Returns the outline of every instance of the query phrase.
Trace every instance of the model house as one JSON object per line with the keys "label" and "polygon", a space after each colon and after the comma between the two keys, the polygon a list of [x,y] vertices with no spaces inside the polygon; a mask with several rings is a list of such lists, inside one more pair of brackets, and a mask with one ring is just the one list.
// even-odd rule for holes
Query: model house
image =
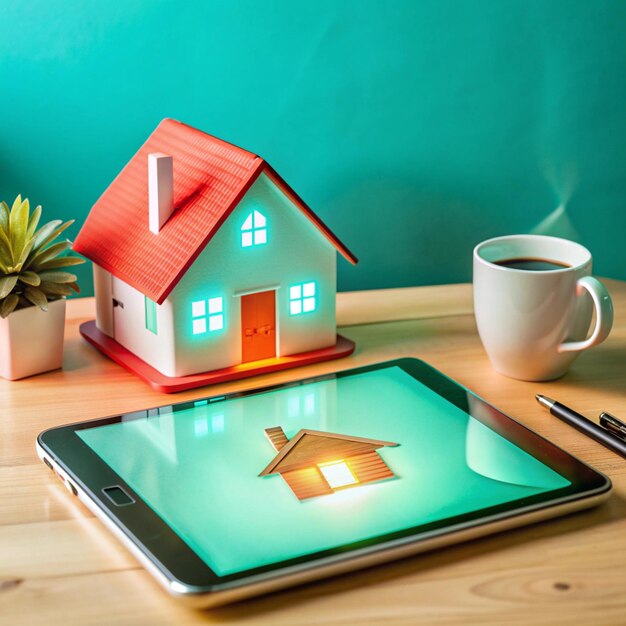
{"label": "model house", "polygon": [[330,494],[337,490],[395,477],[393,473],[377,451],[381,447],[400,445],[395,443],[359,437],[355,437],[307,429],[301,430],[289,441],[281,427],[275,427],[265,430],[266,436],[278,454],[260,474],[260,477],[279,473],[299,500]]}
{"label": "model house", "polygon": [[174,120],[164,120],[96,202],[74,244],[74,249],[93,261],[97,311],[94,331],[88,339],[124,365],[132,357],[167,377],[182,377],[259,361],[265,362],[336,346],[337,340],[335,313],[337,251],[353,264],[356,258],[273,169],[262,158]]}

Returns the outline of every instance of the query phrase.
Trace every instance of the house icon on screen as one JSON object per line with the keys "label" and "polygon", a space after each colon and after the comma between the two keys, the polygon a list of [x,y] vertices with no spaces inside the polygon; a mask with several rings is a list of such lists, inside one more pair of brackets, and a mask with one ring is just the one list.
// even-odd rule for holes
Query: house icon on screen
{"label": "house icon on screen", "polygon": [[161,390],[166,390],[167,377],[178,379],[220,370],[221,381],[261,372],[250,365],[262,362],[266,372],[350,354],[355,344],[337,335],[335,312],[337,251],[352,264],[358,261],[352,253],[263,158],[175,120],[164,119],[95,203],[73,246],[75,250],[93,261],[96,308],[96,323],[80,332],[107,355],[150,381],[162,381]]}
{"label": "house icon on screen", "polygon": [[387,465],[380,455],[378,449],[389,446],[396,447],[397,443],[306,429],[301,430],[289,441],[281,427],[274,427],[265,430],[266,437],[278,453],[267,467],[260,473],[261,477],[279,473],[299,500],[330,494],[337,490],[396,477],[394,473]]}

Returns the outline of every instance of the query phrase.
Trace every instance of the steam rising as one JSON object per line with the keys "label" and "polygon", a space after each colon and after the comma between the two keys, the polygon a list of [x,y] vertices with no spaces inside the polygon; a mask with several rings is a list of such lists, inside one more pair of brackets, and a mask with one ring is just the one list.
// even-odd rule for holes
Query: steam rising
{"label": "steam rising", "polygon": [[553,211],[531,230],[531,234],[547,235],[559,237],[576,241],[580,241],[580,237],[567,213],[565,204],[561,204]]}
{"label": "steam rising", "polygon": [[578,173],[576,164],[571,162],[560,167],[549,161],[544,161],[542,170],[545,177],[558,198],[559,205],[533,228],[529,233],[560,237],[580,242],[581,237],[572,222],[567,212],[567,206],[572,197],[578,182]]}

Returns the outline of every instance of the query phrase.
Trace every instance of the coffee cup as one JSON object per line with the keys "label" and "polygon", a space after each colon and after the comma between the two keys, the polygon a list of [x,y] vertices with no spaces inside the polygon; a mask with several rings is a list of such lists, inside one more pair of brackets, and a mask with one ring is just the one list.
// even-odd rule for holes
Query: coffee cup
{"label": "coffee cup", "polygon": [[[480,339],[495,370],[512,378],[531,381],[551,380],[562,376],[581,352],[602,342],[609,334],[613,321],[613,305],[606,287],[592,276],[592,255],[583,245],[560,238],[537,235],[512,235],[486,240],[475,247],[473,254],[474,311]],[[587,336],[595,308],[595,327]]]}

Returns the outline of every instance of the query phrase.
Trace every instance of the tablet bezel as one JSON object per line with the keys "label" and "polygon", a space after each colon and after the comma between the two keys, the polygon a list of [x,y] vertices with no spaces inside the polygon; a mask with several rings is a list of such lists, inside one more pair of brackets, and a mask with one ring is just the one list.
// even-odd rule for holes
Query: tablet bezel
{"label": "tablet bezel", "polygon": [[[502,412],[431,366],[417,359],[405,358],[251,390],[197,399],[165,406],[175,412],[191,408],[199,402],[219,402],[327,380],[331,380],[397,366],[463,411],[477,419],[571,481],[570,486],[526,498],[417,526],[372,538],[220,577],[144,502],[140,496],[77,435],[77,431],[133,419],[141,419],[157,414],[160,407],[49,429],[38,436],[38,446],[64,471],[75,486],[122,534],[170,583],[175,583],[177,593],[203,594],[255,583],[295,572],[390,549],[402,544],[418,542],[566,504],[607,493],[612,487],[609,479]],[[117,484],[134,499],[133,505],[117,506],[105,496],[103,489]]]}

